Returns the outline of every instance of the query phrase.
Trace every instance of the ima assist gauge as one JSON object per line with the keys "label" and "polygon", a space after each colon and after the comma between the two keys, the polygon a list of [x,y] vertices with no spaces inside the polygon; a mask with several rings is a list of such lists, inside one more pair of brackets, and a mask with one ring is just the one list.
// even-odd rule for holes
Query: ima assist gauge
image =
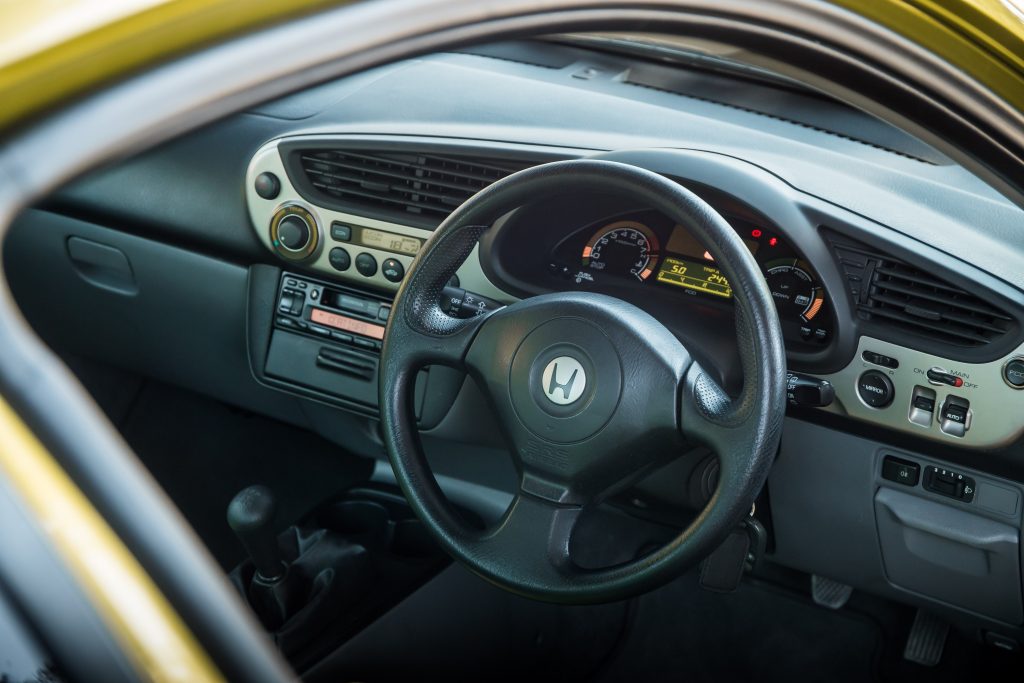
{"label": "ima assist gauge", "polygon": [[801,264],[790,261],[767,263],[766,279],[781,318],[796,317],[806,322],[810,322],[821,312],[824,301],[822,288]]}
{"label": "ima assist gauge", "polygon": [[591,238],[583,248],[582,263],[585,268],[616,275],[631,276],[643,281],[650,277],[657,265],[660,247],[658,240],[654,232],[644,224],[634,221],[620,221],[603,226]]}

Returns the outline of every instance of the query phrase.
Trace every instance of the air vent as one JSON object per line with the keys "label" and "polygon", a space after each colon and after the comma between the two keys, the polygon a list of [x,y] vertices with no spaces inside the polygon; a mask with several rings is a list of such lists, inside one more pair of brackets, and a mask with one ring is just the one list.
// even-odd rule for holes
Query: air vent
{"label": "air vent", "polygon": [[890,329],[925,337],[933,341],[965,348],[986,346],[1006,334],[1014,326],[1014,318],[990,304],[981,297],[938,277],[932,273],[863,245],[834,240],[833,244],[849,283],[849,288],[859,317]]}
{"label": "air vent", "polygon": [[502,178],[535,164],[527,161],[485,160],[469,157],[397,152],[369,152],[345,150],[297,150],[296,154],[306,180],[316,193],[335,199],[351,209],[370,208],[409,213],[439,222],[475,193]]}

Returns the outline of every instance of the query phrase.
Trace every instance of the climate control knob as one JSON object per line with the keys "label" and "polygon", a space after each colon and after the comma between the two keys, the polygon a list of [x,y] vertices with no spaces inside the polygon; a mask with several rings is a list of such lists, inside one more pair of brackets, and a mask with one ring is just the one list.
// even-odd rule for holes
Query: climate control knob
{"label": "climate control knob", "polygon": [[320,242],[318,224],[312,213],[300,206],[290,205],[282,208],[271,218],[270,231],[271,242],[275,251],[284,258],[295,261],[301,261],[310,258],[317,252]]}
{"label": "climate control knob", "polygon": [[296,215],[289,215],[282,219],[278,226],[278,239],[282,247],[291,251],[299,251],[305,248],[309,242],[310,234],[309,225],[303,219]]}

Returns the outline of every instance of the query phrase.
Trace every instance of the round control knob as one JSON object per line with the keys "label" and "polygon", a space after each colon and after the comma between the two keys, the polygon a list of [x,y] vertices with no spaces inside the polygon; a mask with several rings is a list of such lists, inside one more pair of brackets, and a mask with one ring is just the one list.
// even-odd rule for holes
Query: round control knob
{"label": "round control knob", "polygon": [[1011,387],[1019,390],[1024,389],[1024,358],[1014,358],[1007,362],[1003,368],[1003,377],[1005,382]]}
{"label": "round control knob", "polygon": [[868,370],[859,377],[857,384],[857,391],[862,401],[867,405],[874,408],[884,408],[892,403],[895,393],[893,383],[885,373],[875,370]]}
{"label": "round control knob", "polygon": [[301,206],[289,205],[278,210],[271,220],[270,229],[270,238],[273,248],[281,257],[293,261],[302,261],[313,257],[317,252],[320,245],[320,235],[317,221],[311,212]]}
{"label": "round control knob", "polygon": [[307,222],[303,218],[293,214],[283,218],[278,225],[277,233],[279,242],[282,247],[291,251],[300,251],[306,247],[310,238],[310,228]]}

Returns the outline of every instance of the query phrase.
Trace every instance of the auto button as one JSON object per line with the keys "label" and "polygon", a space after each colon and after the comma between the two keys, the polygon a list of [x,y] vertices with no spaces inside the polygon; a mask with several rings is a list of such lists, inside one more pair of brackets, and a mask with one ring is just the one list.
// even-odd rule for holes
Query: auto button
{"label": "auto button", "polygon": [[970,428],[971,416],[970,403],[967,399],[953,395],[949,395],[942,405],[940,416],[940,428],[943,432],[952,436],[962,438]]}

